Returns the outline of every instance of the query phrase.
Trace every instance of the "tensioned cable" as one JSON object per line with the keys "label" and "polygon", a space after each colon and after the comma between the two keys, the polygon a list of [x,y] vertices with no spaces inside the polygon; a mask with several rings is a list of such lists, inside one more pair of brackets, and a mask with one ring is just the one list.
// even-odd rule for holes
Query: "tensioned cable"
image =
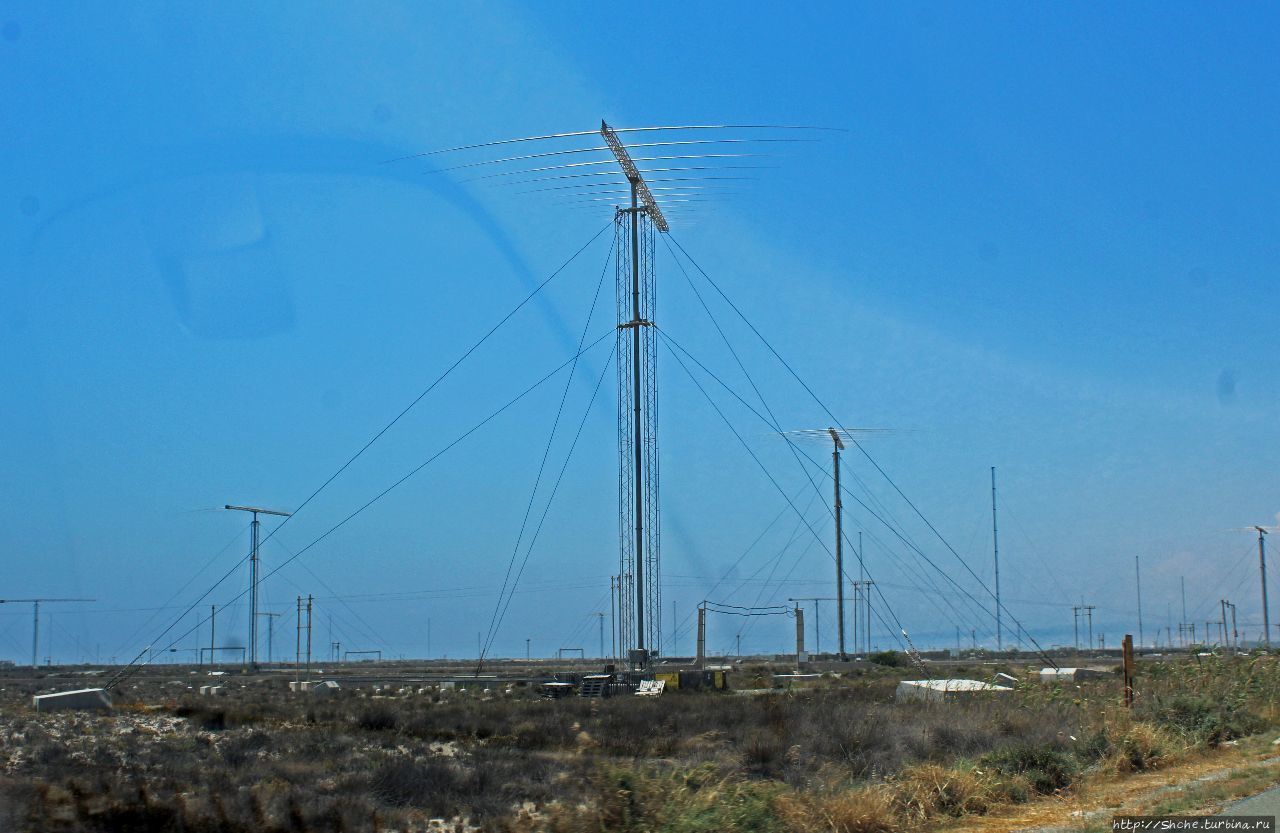
{"label": "tensioned cable", "polygon": [[[476,182],[493,179],[559,170],[567,170],[590,167],[613,166],[618,163],[613,159],[569,163],[501,172],[462,180],[462,182]],[[645,157],[634,157],[632,161],[637,162],[720,159],[758,158],[774,156],[773,154],[755,153],[724,153],[722,154],[676,154]],[[616,170],[611,170],[608,174],[616,176]]]}
{"label": "tensioned cable", "polygon": [[[534,136],[506,139],[423,152],[385,160],[381,164],[385,164],[447,153],[535,141],[600,135],[600,130],[589,130],[549,134]],[[844,129],[805,125],[675,125],[673,126],[655,126],[624,128],[611,128],[615,134],[672,130],[768,129],[785,130],[809,130],[833,132],[849,132]]]}
{"label": "tensioned cable", "polygon": [[[794,528],[791,536],[774,558],[759,567],[749,578],[754,578],[765,566],[769,566],[769,572],[757,591],[753,604],[758,605],[768,592],[773,584],[776,573],[784,558],[801,535],[803,523],[798,522]],[[811,549],[814,539],[809,538],[807,543],[795,557],[783,580],[787,580]],[[818,495],[811,495],[810,500],[804,510],[805,517]],[[745,583],[740,581],[737,589],[741,589]],[[740,629],[737,635],[741,635],[745,632]]]}
{"label": "tensioned cable", "polygon": [[[715,592],[719,587],[756,546],[788,511],[788,507],[784,506],[755,538],[723,573],[722,575],[716,578],[711,588],[704,592],[708,595]],[[687,614],[676,627],[685,629],[694,614]],[[740,588],[744,582],[740,582]]]}
{"label": "tensioned cable", "polygon": [[[260,546],[270,540],[275,534],[295,517],[348,468],[418,404],[424,398],[460,366],[499,329],[561,273],[584,251],[614,224],[611,220],[596,233],[465,351],[389,422],[384,426],[304,500],[260,541]],[[245,561],[247,557],[216,582],[152,642],[158,641],[177,625],[186,614],[206,598]]]}
{"label": "tensioned cable", "polygon": [[[341,598],[337,594],[305,561],[299,561],[299,565],[326,591],[348,611],[364,631],[362,635],[376,644],[385,644],[386,640],[362,617]],[[289,556],[294,555],[291,551],[282,541],[272,540],[275,544]],[[301,592],[301,588],[294,584],[295,588]]]}
{"label": "tensioned cable", "polygon": [[[761,469],[772,484],[786,500],[796,514],[805,521],[806,527],[827,553],[829,557],[834,558],[833,554],[813,528],[795,506],[790,498],[767,468],[728,419],[719,406],[710,396],[696,376],[690,371],[678,352],[671,350],[671,354],[686,373],[743,447]],[[663,337],[664,343],[669,343],[669,337],[665,335],[663,330],[653,325],[656,332]]]}
{"label": "tensioned cable", "polygon": [[[898,530],[877,513],[856,494],[842,484],[842,492],[846,494],[856,502],[874,518],[881,523],[911,550],[915,552],[963,594],[968,592],[913,544]],[[713,372],[663,330],[655,325],[655,329],[668,345],[669,349],[672,345],[692,361],[760,420],[769,425],[769,420],[744,399]],[[799,454],[827,477],[831,477],[830,473],[826,472],[822,465],[816,462],[802,450],[798,449]],[[877,589],[877,593],[880,597],[882,602],[894,617],[897,625],[901,630],[901,623],[899,622],[882,590]],[[992,616],[991,612],[977,605],[977,609],[981,611],[985,616]],[[823,541],[819,540],[829,557],[834,557]],[[879,587],[874,582],[874,577],[867,572],[868,577],[873,579],[873,587]],[[852,546],[851,542],[846,534],[843,540]],[[844,577],[851,580],[847,570]]]}
{"label": "tensioned cable", "polygon": [[1044,571],[1048,574],[1060,596],[1068,599],[1070,595],[1063,588],[1055,573],[1051,569],[1038,548],[1031,539],[1025,528],[1021,523],[1016,513],[1012,512],[1001,491],[997,497],[998,504],[1013,521],[1039,562]]}
{"label": "tensioned cable", "polygon": [[[694,284],[683,264],[672,249],[669,241],[664,236],[664,243],[703,310],[709,318],[743,375],[747,380],[768,415],[767,423],[785,439],[793,458],[801,469],[816,494],[820,491],[801,459],[796,445],[791,439],[791,433],[783,430],[776,416],[765,397],[714,314],[700,292]],[[859,563],[865,571],[861,551],[856,549]],[[834,507],[829,507],[829,513],[834,520],[835,511]],[[867,491],[872,500],[878,502],[868,489]],[[887,602],[880,589],[881,601]],[[855,477],[861,485],[862,479]]]}
{"label": "tensioned cable", "polygon": [[[842,491],[861,506],[870,515],[882,524],[906,546],[917,554],[963,594],[969,593],[900,532],[863,501],[860,497],[842,484]],[[656,330],[677,356],[676,350],[685,355],[761,421],[770,424],[768,419],[756,409],[666,332],[655,325]],[[799,454],[826,477],[832,477],[822,465],[810,457],[801,449],[797,449]],[[884,596],[882,591],[877,591],[883,603],[888,606],[888,601]],[[979,605],[978,609],[988,616],[994,615]],[[879,586],[874,583],[874,578],[868,571],[867,576],[873,580],[873,587]],[[844,539],[846,543],[851,543],[846,535]],[[827,548],[828,556],[834,557]],[[851,578],[846,571],[846,578]]]}
{"label": "tensioned cable", "polygon": [[[142,624],[138,626],[116,651],[113,655],[121,655],[139,634],[149,627],[162,611],[166,610],[171,603],[179,596],[202,574],[219,558],[248,532],[250,527],[246,525],[222,548],[204,563],[185,583],[158,607],[152,609],[152,613]],[[236,564],[237,568],[250,557],[251,553]],[[214,511],[212,510],[197,510],[201,511]]]}
{"label": "tensioned cable", "polygon": [[[701,171],[752,170],[773,170],[778,166],[736,165],[717,165],[715,166],[676,166],[656,168],[638,168],[641,174]],[[598,171],[572,174],[561,174],[524,180],[505,180],[488,184],[496,185],[517,185],[558,180],[572,179],[601,176],[614,177],[619,177],[618,171]],[[645,181],[654,181],[647,177]]]}
{"label": "tensioned cable", "polygon": [[[850,442],[872,465],[911,509],[993,600],[1027,635],[1032,644],[1052,665],[1052,661],[1026,629],[1000,601],[990,589],[913,502],[879,464],[854,437],[850,437]],[[673,243],[734,311],[739,317],[828,416],[842,430],[846,430],[835,415],[745,315],[741,310],[676,239],[671,238]]]}
{"label": "tensioned cable", "polygon": [[[542,514],[526,549],[525,554],[512,586],[512,592],[508,594],[506,603],[503,605],[493,632],[494,640],[504,620],[514,594],[514,589],[518,587],[534,547],[538,539],[586,423],[595,402],[608,369],[616,354],[616,343],[611,349],[609,359],[605,362],[590,399],[580,421],[563,463],[544,506]],[[484,646],[484,652],[491,648],[492,638],[489,644]],[[478,661],[483,662],[484,657],[483,652]]]}
{"label": "tensioned cable", "polygon": [[[630,194],[629,190],[622,187],[628,184],[624,178],[616,181],[592,182],[532,189],[513,193],[517,195],[566,191],[578,191],[586,189],[613,188],[618,190],[612,191],[587,191],[591,193],[605,193]],[[710,185],[700,184],[709,181],[723,180],[736,181],[750,180],[754,178],[740,177],[687,177],[689,178],[646,179],[646,182],[672,182],[695,183],[675,186],[650,186],[650,191],[665,191],[681,189],[711,189],[732,188],[737,186]]]}
{"label": "tensioned cable", "polygon": [[[496,603],[489,622],[479,659],[483,661],[485,651],[492,643],[496,621],[509,583],[510,577],[523,542],[528,523],[556,435],[578,364],[576,359],[569,371],[542,455],[514,545],[510,556]],[[580,350],[589,330],[608,269],[615,253],[616,241],[610,247],[581,332],[578,344]]]}
{"label": "tensioned cable", "polygon": [[[717,332],[770,418],[767,421],[786,441],[793,458],[801,469],[814,491],[818,493],[818,487],[802,462],[796,445],[792,440],[789,432],[784,431],[772,409],[714,314],[708,306],[679,259],[671,248],[670,242],[664,236],[664,243],[672,257],[677,264],[700,305],[712,322]],[[862,552],[857,552],[860,567],[865,570],[862,560]],[[881,589],[880,593],[883,603],[888,607],[888,602]],[[835,508],[830,506],[829,511],[834,521]],[[795,570],[794,564],[787,576]]]}
{"label": "tensioned cable", "polygon": [[[689,140],[637,143],[628,143],[626,147],[630,149],[652,147],[670,147],[694,145],[711,145],[761,143],[797,143],[822,141],[818,139],[786,138],[743,138],[700,140]],[[549,157],[597,152],[611,153],[612,149],[607,145],[579,148],[485,160],[459,165],[431,170],[423,173],[439,173],[481,166]]]}
{"label": "tensioned cable", "polygon": [[[1219,578],[1212,591],[1206,596],[1191,610],[1189,617],[1191,621],[1195,621],[1195,617],[1199,615],[1207,602],[1214,604],[1219,603],[1214,598],[1225,585],[1235,574],[1234,570],[1225,570],[1218,573]],[[1251,564],[1252,557],[1256,550],[1256,545],[1252,542],[1236,563],[1235,570],[1241,570],[1241,565]],[[1245,569],[1243,574],[1247,577],[1249,569]]]}
{"label": "tensioned cable", "polygon": [[[594,348],[615,332],[611,328],[581,350],[518,394],[397,480],[263,576],[260,582],[271,577],[315,546],[443,455],[534,391],[567,367],[578,357]],[[109,681],[108,687],[118,684],[141,659],[141,655],[124,667]],[[166,646],[165,650],[200,628],[208,618],[198,620],[197,624]],[[224,604],[224,608],[244,597],[250,590],[245,589]],[[271,539],[269,534],[264,541]]]}

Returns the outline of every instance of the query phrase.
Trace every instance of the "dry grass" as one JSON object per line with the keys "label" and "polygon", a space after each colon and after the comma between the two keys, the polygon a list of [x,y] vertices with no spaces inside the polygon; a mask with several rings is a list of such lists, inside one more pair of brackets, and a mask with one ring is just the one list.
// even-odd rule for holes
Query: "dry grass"
{"label": "dry grass", "polygon": [[1024,686],[1008,697],[939,707],[891,702],[897,672],[884,668],[798,692],[750,697],[680,692],[659,698],[544,701],[525,695],[487,699],[455,692],[385,698],[346,689],[327,701],[293,695],[279,685],[226,683],[227,697],[196,698],[182,684],[156,680],[124,693],[134,701],[110,716],[34,715],[20,689],[0,693],[0,829],[18,831],[231,831],[403,831],[426,830],[432,817],[489,831],[701,833],[924,830],[1046,795],[1071,795],[1080,779],[1174,768],[1274,722],[1280,665],[1270,658],[1172,663],[1147,669],[1136,710],[1118,708],[1118,687],[1111,679],[1077,687]]}

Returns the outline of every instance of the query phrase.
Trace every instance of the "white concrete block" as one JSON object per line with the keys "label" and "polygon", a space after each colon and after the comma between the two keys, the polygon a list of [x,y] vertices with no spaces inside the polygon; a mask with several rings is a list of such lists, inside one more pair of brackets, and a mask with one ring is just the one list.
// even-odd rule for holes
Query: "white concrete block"
{"label": "white concrete block", "polygon": [[899,702],[921,701],[926,702],[953,702],[980,697],[1006,694],[1013,689],[979,681],[966,679],[900,681],[894,698]]}
{"label": "white concrete block", "polygon": [[318,682],[313,684],[310,690],[313,696],[320,697],[327,697],[338,693],[340,686],[336,681],[330,680]]}
{"label": "white concrete block", "polygon": [[113,706],[109,695],[104,689],[96,688],[53,693],[33,696],[33,705],[38,712],[48,712],[64,710],[85,710],[93,711],[110,710]]}

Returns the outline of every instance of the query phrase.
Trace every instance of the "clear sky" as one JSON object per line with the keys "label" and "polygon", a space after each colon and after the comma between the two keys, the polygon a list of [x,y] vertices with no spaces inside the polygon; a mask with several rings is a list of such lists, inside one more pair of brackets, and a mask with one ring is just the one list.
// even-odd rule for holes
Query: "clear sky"
{"label": "clear sky", "polygon": [[[610,221],[610,208],[568,204],[392,157],[487,140],[616,125],[725,123],[825,125],[820,142],[777,145],[748,179],[672,221],[672,233],[846,425],[896,429],[865,447],[973,570],[991,581],[990,467],[1000,474],[1002,586],[1011,611],[1044,643],[1071,642],[1071,604],[1097,604],[1093,628],[1112,644],[1136,629],[1134,559],[1141,558],[1145,638],[1180,617],[1180,577],[1199,631],[1229,598],[1251,638],[1261,627],[1255,538],[1234,528],[1277,523],[1280,438],[1276,312],[1280,122],[1276,7],[1266,4],[651,4],[626,10],[598,4],[49,4],[1,2],[0,7],[0,217],[0,596],[94,597],[97,602],[48,605],[41,655],[59,661],[132,656],[223,573],[232,574],[199,607],[228,602],[246,586],[247,517],[214,509],[230,502],[294,509],[476,339]],[[564,384],[557,376],[266,581],[263,606],[280,613],[276,645],[292,647],[294,598],[318,596],[316,644],[401,655],[471,655],[490,617]],[[699,599],[746,605],[833,594],[830,561],[678,365],[660,352],[664,596],[682,624]],[[609,252],[609,231],[283,529],[262,551],[267,571],[282,562],[572,354]],[[595,645],[617,549],[614,389],[606,340],[580,363],[548,465],[556,473],[584,411],[585,427],[493,649],[500,656]],[[865,530],[867,566],[917,645],[952,645],[959,627],[992,644],[992,623],[931,588],[948,585],[861,508],[847,501],[849,530]],[[660,239],[659,324],[737,390],[750,391]],[[721,303],[714,310],[786,428],[821,427],[832,421]],[[982,596],[973,579],[864,457],[850,455],[845,480],[967,591]],[[831,523],[780,439],[713,383],[716,402],[825,539]],[[0,656],[29,657],[30,608],[0,607]],[[790,625],[761,618],[742,634],[744,651],[787,650]],[[237,603],[218,616],[228,644],[244,640],[248,612]],[[610,276],[588,338],[608,332],[614,312]],[[713,620],[711,650],[730,650],[740,622]],[[833,607],[822,605],[823,648],[832,647]],[[600,371],[606,379],[593,409],[585,410]],[[693,650],[686,623],[673,650]],[[193,613],[160,644],[194,626]],[[897,645],[877,621],[877,644]],[[205,644],[204,627],[178,645]]]}

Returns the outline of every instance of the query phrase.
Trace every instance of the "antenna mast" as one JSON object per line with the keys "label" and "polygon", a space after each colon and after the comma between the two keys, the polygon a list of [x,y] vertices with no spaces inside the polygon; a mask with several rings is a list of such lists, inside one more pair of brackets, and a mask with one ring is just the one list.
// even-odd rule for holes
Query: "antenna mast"
{"label": "antenna mast", "polygon": [[1258,539],[1261,580],[1261,593],[1263,620],[1263,640],[1265,646],[1270,647],[1270,629],[1267,582],[1265,548],[1265,541],[1266,529],[1260,526],[1254,526],[1258,533]]}
{"label": "antenna mast", "polygon": [[837,573],[837,600],[838,642],[839,659],[843,662],[847,659],[845,647],[845,622],[843,553],[842,520],[842,502],[840,482],[840,452],[844,447],[836,428],[830,427],[828,431],[833,442],[834,509],[835,527],[835,549]]}
{"label": "antenna mast", "polygon": [[258,664],[257,652],[258,644],[258,596],[259,536],[260,523],[258,518],[259,514],[289,517],[291,513],[258,507],[225,505],[225,510],[244,511],[252,513],[252,535],[250,593],[251,610],[250,615],[250,666],[256,668]]}
{"label": "antenna mast", "polygon": [[991,469],[993,537],[995,591],[996,603],[997,651],[1002,651],[1002,628],[1000,590],[1000,580],[997,517],[996,502],[996,470],[994,465]]}
{"label": "antenna mast", "polygon": [[665,233],[670,229],[650,190],[615,131],[602,120],[600,132],[630,185],[630,206],[617,209],[615,219],[617,262],[616,298],[619,321],[617,359],[619,409],[620,619],[620,639],[636,652],[634,660],[645,665],[651,653],[656,654],[661,643],[661,609],[657,442],[657,398],[653,320],[656,300],[654,266],[654,228]]}

